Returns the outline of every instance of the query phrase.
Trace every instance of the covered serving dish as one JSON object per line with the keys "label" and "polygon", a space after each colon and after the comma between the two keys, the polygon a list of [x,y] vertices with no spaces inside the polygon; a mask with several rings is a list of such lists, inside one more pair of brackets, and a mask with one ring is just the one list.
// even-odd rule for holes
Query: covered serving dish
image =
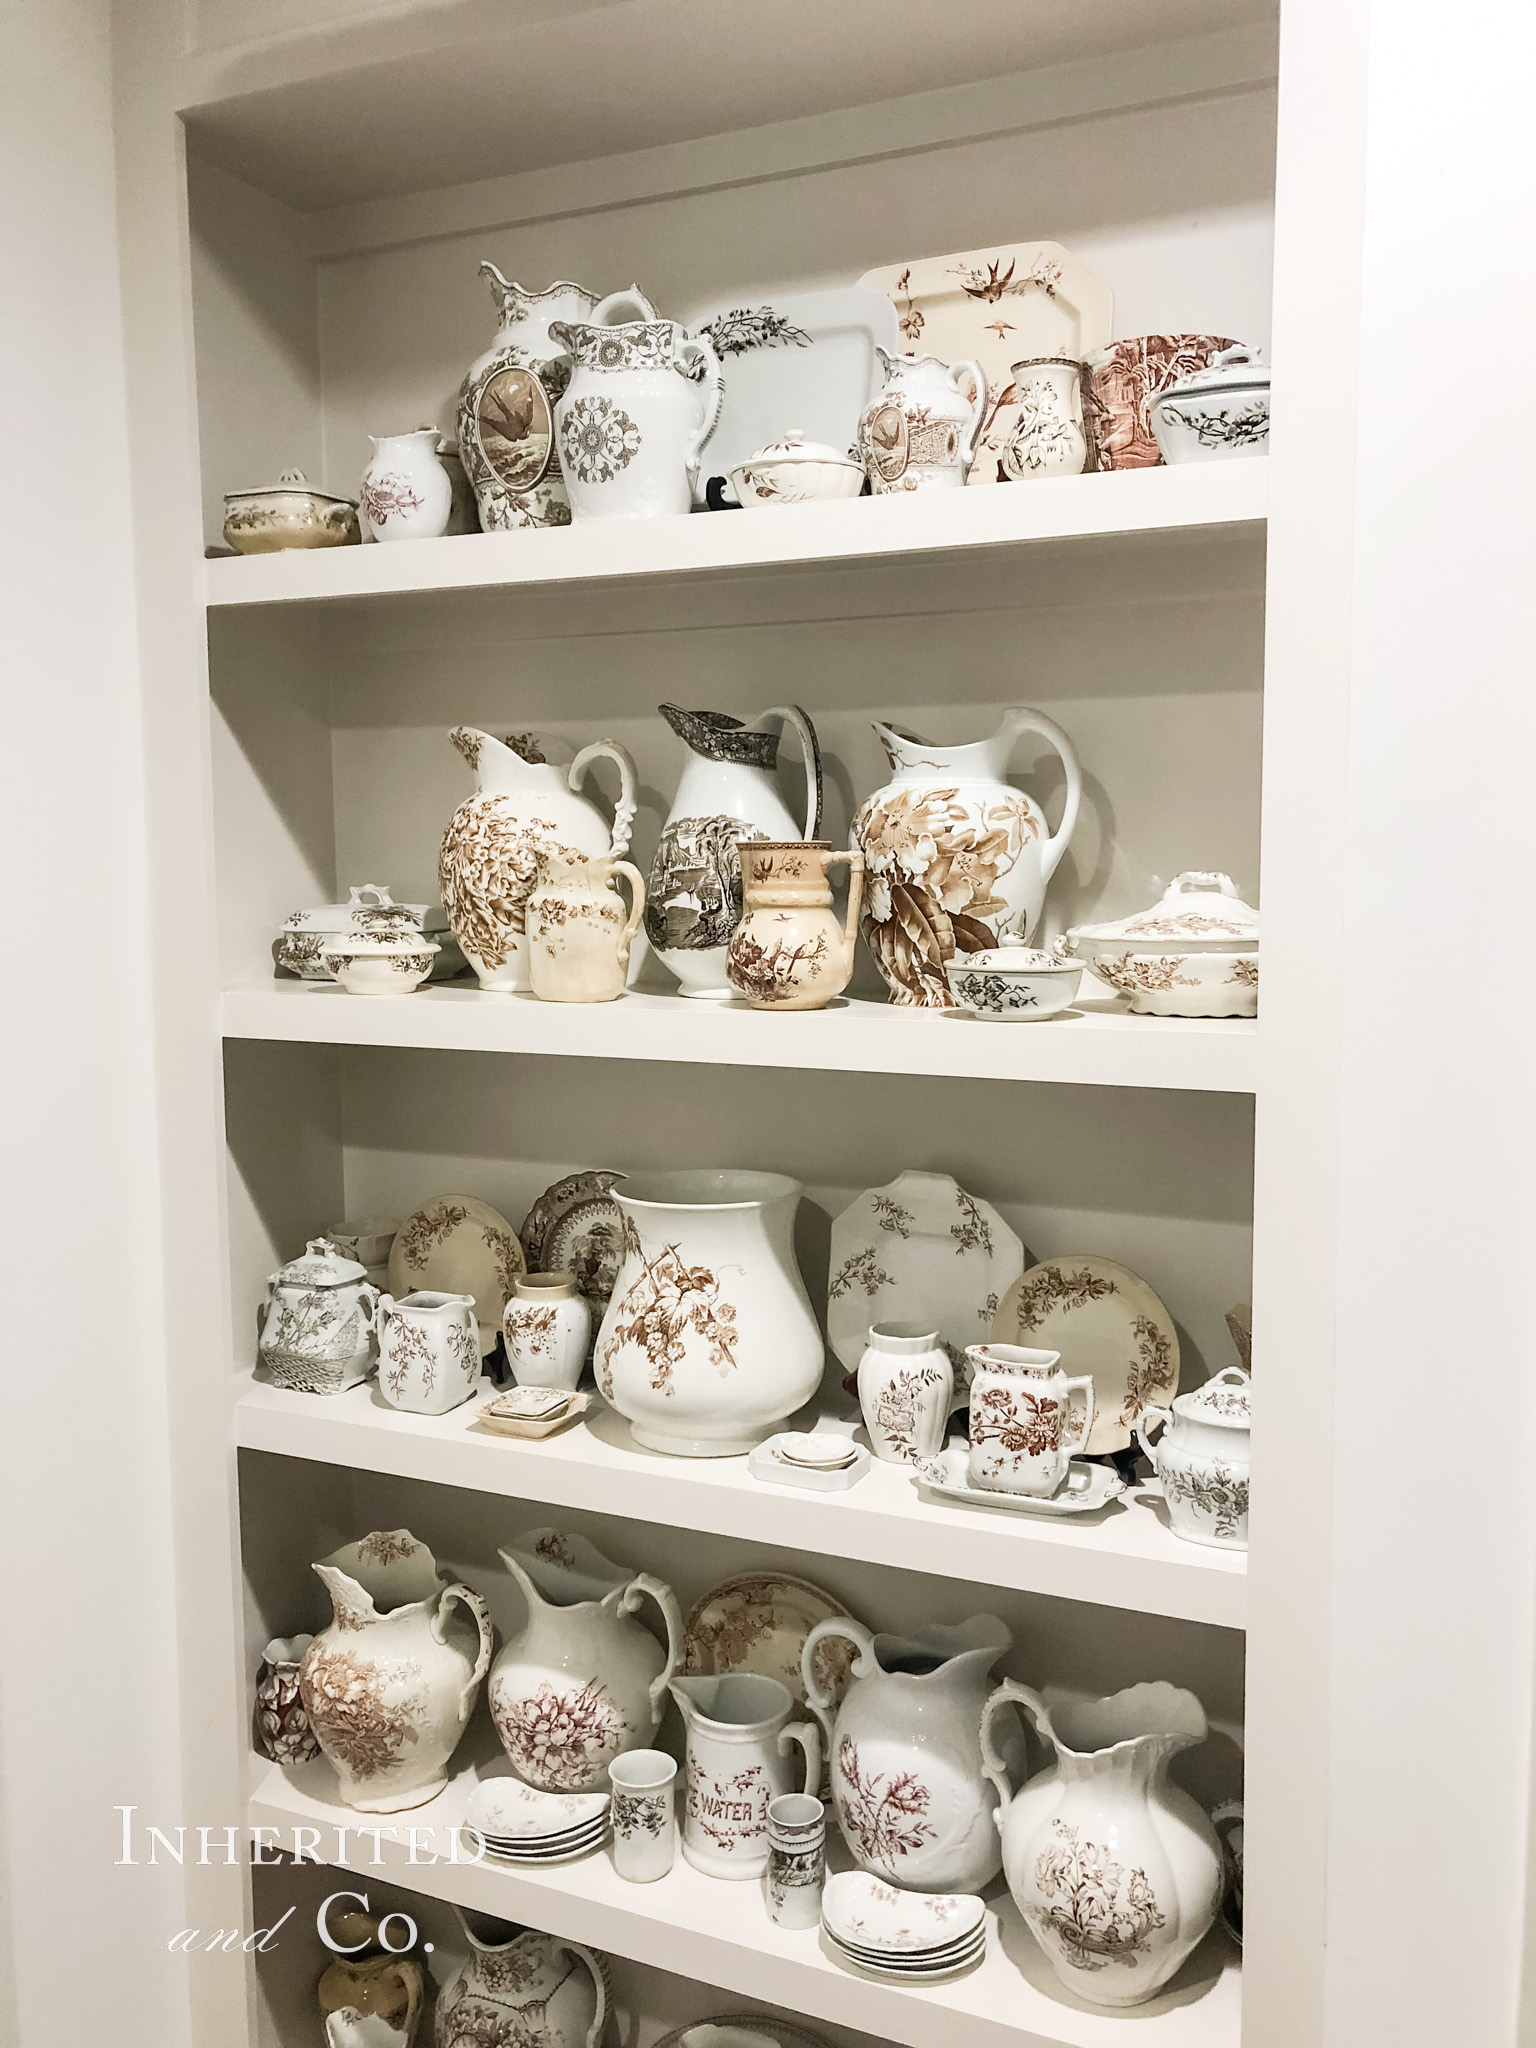
{"label": "covered serving dish", "polygon": [[371,926],[381,914],[392,920],[405,916],[416,926],[417,934],[437,943],[428,968],[433,979],[443,979],[461,970],[466,962],[450,933],[446,914],[440,905],[395,904],[390,890],[382,885],[367,884],[350,887],[348,902],[320,905],[289,914],[273,947],[275,964],[308,981],[332,981],[338,978],[326,964],[326,952],[346,950],[338,943],[345,937],[380,936]]}
{"label": "covered serving dish", "polygon": [[1177,381],[1155,398],[1150,407],[1152,424],[1165,464],[1174,465],[1248,457],[1267,454],[1270,411],[1270,368],[1260,360],[1261,352],[1239,343],[1222,351],[1207,366]]}
{"label": "covered serving dish", "polygon": [[321,957],[331,974],[351,993],[379,995],[411,993],[428,977],[439,948],[436,941],[424,935],[418,922],[402,907],[387,907],[364,912],[347,931],[336,935],[324,948]]}
{"label": "covered serving dish", "polygon": [[1079,959],[1117,991],[1130,995],[1133,1013],[1183,1017],[1256,1016],[1258,999],[1258,912],[1240,898],[1230,877],[1215,872],[1189,871],[1176,876],[1156,905],[1131,917],[1073,928],[1056,944],[1064,956]]}
{"label": "covered serving dish", "polygon": [[257,554],[295,548],[319,548],[361,543],[357,502],[311,488],[302,470],[283,470],[276,484],[225,494],[224,541],[239,554]]}
{"label": "covered serving dish", "polygon": [[792,429],[779,440],[767,444],[728,473],[742,507],[786,505],[857,497],[863,488],[866,475],[862,464],[825,443],[806,440],[801,429]]}
{"label": "covered serving dish", "polygon": [[1076,996],[1083,969],[1081,961],[1060,958],[1016,942],[995,948],[956,956],[946,964],[947,983],[958,1005],[987,1021],[1028,1021],[1051,1016],[1068,1007]]}
{"label": "covered serving dish", "polygon": [[[1248,1534],[1251,1385],[1248,1373],[1231,1366],[1197,1389],[1176,1397],[1168,1408],[1146,1405],[1135,1423],[1138,1437],[1160,1480],[1173,1532],[1185,1540],[1220,1548],[1247,1549]],[[1155,1424],[1162,1429],[1154,1444],[1148,1437]]]}

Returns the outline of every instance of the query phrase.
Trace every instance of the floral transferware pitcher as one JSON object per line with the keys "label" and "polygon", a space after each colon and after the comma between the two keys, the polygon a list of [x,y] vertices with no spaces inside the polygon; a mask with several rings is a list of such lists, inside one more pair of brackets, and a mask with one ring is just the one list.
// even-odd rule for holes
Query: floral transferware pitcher
{"label": "floral transferware pitcher", "polygon": [[[771,1800],[795,1788],[814,1796],[821,1783],[821,1734],[816,1722],[789,1719],[795,1703],[788,1687],[770,1676],[742,1671],[719,1675],[673,1678],[670,1687],[686,1726],[686,1790],[683,1835],[684,1856],[697,1868],[721,1879],[747,1879],[760,1875],[768,1862],[767,1810]],[[792,1752],[797,1744],[802,1752],[799,1786],[792,1786]]]}
{"label": "floral transferware pitcher", "polygon": [[[458,806],[443,837],[439,858],[439,881],[452,932],[485,990],[526,993],[531,989],[525,910],[545,855],[622,857],[626,850],[636,809],[634,761],[624,748],[606,739],[591,743],[577,754],[568,770],[549,764],[533,736],[516,735],[504,742],[481,730],[456,726],[448,736],[478,778],[476,792]],[[593,803],[578,791],[588,765],[603,757],[619,766],[620,793],[611,829]]]}
{"label": "floral transferware pitcher", "polygon": [[[993,1663],[1012,1646],[1012,1634],[997,1617],[983,1613],[959,1627],[930,1625],[909,1636],[875,1635],[857,1621],[833,1617],[811,1630],[802,1652],[802,1677],[808,1700],[827,1736],[834,1807],[846,1844],[860,1867],[901,1887],[919,1891],[979,1891],[995,1876],[1001,1860],[992,1818],[997,1796],[984,1777],[979,1732]],[[851,1684],[836,1714],[815,1662],[820,1643],[839,1634],[857,1645]]]}
{"label": "floral transferware pitcher", "polygon": [[711,343],[705,338],[690,338],[679,323],[647,317],[616,326],[556,320],[549,331],[573,358],[569,384],[555,408],[555,430],[560,463],[574,518],[635,518],[690,512],[702,451],[716,424],[723,392],[723,372]]}
{"label": "floral transferware pitcher", "polygon": [[[609,1562],[583,1537],[544,1526],[524,1532],[498,1554],[525,1594],[528,1618],[523,1631],[504,1645],[493,1666],[487,1695],[497,1733],[514,1766],[527,1783],[547,1792],[587,1792],[608,1786],[608,1765],[619,1753],[651,1745],[663,1712],[667,1686],[684,1655],[682,1614],[671,1588],[658,1579]],[[660,1608],[668,1632],[666,1653],[634,1613],[646,1595]]]}
{"label": "floral transferware pitcher", "polygon": [[490,285],[499,323],[492,345],[470,366],[457,403],[460,458],[475,495],[481,527],[486,531],[570,524],[571,510],[555,447],[553,411],[569,379],[569,363],[550,331],[553,323],[579,321],[603,328],[614,321],[654,318],[650,303],[634,286],[603,298],[570,281],[557,282],[536,293],[505,279],[494,264],[482,261],[479,274]]}
{"label": "floral transferware pitcher", "polygon": [[434,2021],[434,2048],[598,2048],[605,2028],[610,1998],[604,1958],[586,1947],[455,1905],[471,1953],[446,1981],[437,1999]]}
{"label": "floral transferware pitcher", "polygon": [[949,365],[934,355],[891,353],[876,347],[887,383],[862,418],[859,429],[859,447],[875,494],[964,486],[975,454],[990,395],[985,375],[978,363],[965,359]]}
{"label": "floral transferware pitcher", "polygon": [[[1213,1826],[1193,1798],[1168,1780],[1173,1755],[1207,1738],[1205,1710],[1193,1695],[1164,1682],[1137,1685],[1110,1697],[1048,1709],[1040,1693],[1006,1679],[986,1702],[980,1731],[986,1771],[996,1789],[1004,1869],[1014,1901],[1067,1989],[1091,2004],[1121,2008],[1145,2003],[1170,1979],[1210,1927],[1222,1896],[1223,1860]],[[1007,1766],[991,1739],[994,1714],[1012,1701],[1022,1705],[1056,1755],[1054,1764],[1014,1793]]]}
{"label": "floral transferware pitcher", "polygon": [[[613,1001],[624,993],[632,940],[643,915],[646,891],[643,877],[630,862],[610,857],[581,859],[563,853],[544,856],[525,912],[529,970],[534,993],[544,1001],[593,1003]],[[630,886],[631,903],[628,913],[613,882],[621,874]]]}
{"label": "floral transferware pitcher", "polygon": [[427,1547],[404,1530],[372,1533],[312,1566],[332,1597],[333,1621],[303,1655],[299,1689],[314,1737],[337,1772],[343,1799],[358,1810],[386,1813],[423,1804],[445,1785],[447,1766],[474,1707],[490,1657],[493,1633],[483,1600],[465,1584],[445,1581]]}
{"label": "floral transferware pitcher", "polygon": [[[867,864],[863,933],[896,1004],[947,1008],[956,1006],[946,977],[946,964],[961,954],[994,949],[1004,934],[1027,940],[1041,916],[1047,884],[1064,856],[1077,820],[1081,794],[1079,759],[1067,734],[1042,712],[1023,707],[1009,711],[990,740],[942,749],[878,723],[873,726],[893,770],[891,780],[865,800],[854,819],[853,834]],[[1061,758],[1066,782],[1061,823],[1051,835],[1039,806],[1004,778],[1008,759],[1019,736],[1027,731],[1042,735]]]}
{"label": "floral transferware pitcher", "polygon": [[[753,1008],[787,1010],[820,1009],[842,992],[851,978],[863,880],[863,858],[857,851],[837,852],[828,842],[763,840],[738,847],[743,880],[743,919],[732,935],[727,952],[727,974],[732,986]],[[827,875],[839,863],[849,867],[849,891],[846,917],[838,920]]]}
{"label": "floral transferware pitcher", "polygon": [[[819,830],[822,804],[822,773],[818,738],[809,717],[796,705],[762,712],[750,727],[728,714],[661,704],[659,711],[690,751],[665,823],[649,876],[645,928],[652,949],[678,979],[683,995],[724,999],[734,993],[728,974],[728,946],[745,910],[739,847],[744,840],[815,841]],[[803,831],[788,811],[775,779],[781,733],[793,729],[802,749],[807,779]]]}

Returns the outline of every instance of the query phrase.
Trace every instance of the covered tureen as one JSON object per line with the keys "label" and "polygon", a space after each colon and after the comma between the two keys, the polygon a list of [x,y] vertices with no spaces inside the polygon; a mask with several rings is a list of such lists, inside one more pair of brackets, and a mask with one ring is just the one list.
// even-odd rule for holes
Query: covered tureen
{"label": "covered tureen", "polygon": [[1133,1013],[1184,1017],[1255,1016],[1258,997],[1258,912],[1241,898],[1228,875],[1190,870],[1175,877],[1157,904],[1130,917],[1072,928],[1057,945],[1064,953],[1084,961],[1101,979],[1130,997]]}

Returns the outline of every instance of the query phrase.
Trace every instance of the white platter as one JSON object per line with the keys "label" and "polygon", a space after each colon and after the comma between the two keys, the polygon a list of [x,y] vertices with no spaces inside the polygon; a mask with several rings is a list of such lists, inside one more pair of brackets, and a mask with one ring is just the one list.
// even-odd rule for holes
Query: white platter
{"label": "white platter", "polygon": [[869,1325],[879,1322],[921,1323],[926,1329],[937,1329],[955,1365],[958,1386],[969,1383],[965,1347],[988,1340],[1001,1299],[1023,1271],[1025,1254],[1021,1242],[991,1205],[968,1194],[948,1175],[908,1170],[884,1187],[865,1191],[831,1225],[827,1321],[829,1343],[847,1372],[854,1372],[866,1347]]}
{"label": "white platter", "polygon": [[1093,1377],[1096,1417],[1084,1449],[1093,1454],[1127,1449],[1133,1425],[1148,1402],[1166,1406],[1179,1387],[1180,1341],[1170,1313],[1148,1284],[1128,1269],[1096,1255],[1069,1255],[1040,1262],[1010,1288],[999,1305],[992,1333],[996,1342],[1059,1351],[1063,1372]]}
{"label": "white platter", "polygon": [[957,253],[893,265],[866,273],[859,283],[890,297],[896,310],[904,350],[935,355],[947,362],[977,360],[988,380],[990,397],[986,421],[968,481],[973,486],[999,482],[998,463],[1018,410],[1009,397],[1011,364],[1030,358],[1067,356],[1078,360],[1109,342],[1113,325],[1113,294],[1074,254],[1056,242],[1032,242]]}
{"label": "white platter", "polygon": [[917,1481],[931,1492],[975,1506],[1056,1517],[1096,1512],[1125,1491],[1124,1482],[1112,1468],[1073,1459],[1066,1483],[1056,1495],[1046,1498],[1000,1492],[971,1486],[968,1475],[969,1447],[949,1445],[934,1458],[923,1461],[917,1468]]}
{"label": "white platter", "polygon": [[723,366],[724,392],[718,423],[705,446],[695,498],[702,507],[709,477],[728,477],[730,469],[794,429],[839,451],[851,449],[860,417],[885,380],[874,349],[899,350],[895,308],[883,291],[853,287],[763,300],[750,294],[697,313],[687,324],[694,336],[706,329]]}
{"label": "white platter", "polygon": [[389,1290],[397,1300],[415,1290],[473,1294],[483,1356],[494,1348],[514,1277],[526,1269],[524,1254],[510,1223],[490,1206],[469,1194],[445,1194],[419,1207],[400,1227],[390,1248]]}

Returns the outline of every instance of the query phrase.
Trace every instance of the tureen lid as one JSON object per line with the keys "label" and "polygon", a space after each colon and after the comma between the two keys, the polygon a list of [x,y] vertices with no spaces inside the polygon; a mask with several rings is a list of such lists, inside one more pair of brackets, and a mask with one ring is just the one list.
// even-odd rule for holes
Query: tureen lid
{"label": "tureen lid", "polygon": [[335,1286],[366,1279],[366,1270],[363,1265],[344,1256],[328,1239],[309,1240],[304,1255],[289,1262],[273,1276],[275,1283],[314,1287]]}
{"label": "tureen lid", "polygon": [[1271,367],[1262,360],[1263,351],[1245,344],[1236,344],[1215,355],[1207,366],[1182,378],[1159,395],[1159,399],[1173,399],[1214,388],[1233,391],[1254,388],[1268,389],[1271,381]]}
{"label": "tureen lid", "polygon": [[1208,871],[1185,871],[1174,878],[1157,904],[1146,910],[1118,920],[1075,927],[1066,935],[1070,943],[1113,943],[1143,949],[1166,945],[1206,951],[1251,950],[1259,941],[1258,911],[1241,899],[1232,880],[1224,874]]}
{"label": "tureen lid", "polygon": [[345,932],[366,924],[372,916],[383,911],[396,920],[405,916],[428,933],[448,930],[447,917],[441,906],[424,904],[395,904],[390,889],[382,885],[365,884],[351,886],[347,903],[320,905],[292,912],[284,921],[283,929],[291,931]]}
{"label": "tureen lid", "polygon": [[781,438],[764,444],[739,466],[743,468],[801,462],[823,463],[856,470],[862,466],[851,459],[845,451],[836,449],[829,444],[806,439],[803,430],[791,427]]}
{"label": "tureen lid", "polygon": [[1251,1382],[1248,1374],[1238,1367],[1229,1367],[1197,1389],[1178,1396],[1172,1404],[1175,1413],[1191,1420],[1223,1427],[1248,1428],[1251,1422]]}
{"label": "tureen lid", "polygon": [[281,472],[277,482],[243,490],[226,492],[224,496],[226,505],[245,500],[278,496],[303,496],[316,505],[345,505],[357,510],[357,501],[325,492],[310,485],[303,470],[286,469]]}

